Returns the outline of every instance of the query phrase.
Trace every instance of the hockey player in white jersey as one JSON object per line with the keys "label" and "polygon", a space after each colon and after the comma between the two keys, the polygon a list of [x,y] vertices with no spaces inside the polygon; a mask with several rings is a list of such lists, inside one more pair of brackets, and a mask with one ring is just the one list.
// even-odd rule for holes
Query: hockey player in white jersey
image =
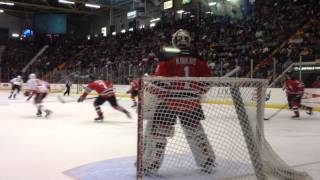
{"label": "hockey player in white jersey", "polygon": [[10,82],[12,86],[11,93],[10,91],[10,96],[7,98],[11,99],[11,98],[15,99],[17,94],[19,94],[20,91],[23,84],[23,81],[20,75],[18,75],[18,76],[10,80]]}
{"label": "hockey player in white jersey", "polygon": [[29,79],[27,82],[28,90],[24,92],[25,96],[28,96],[27,101],[31,99],[34,95],[34,104],[36,105],[37,111],[36,115],[41,118],[43,110],[45,113],[45,117],[48,117],[51,113],[52,115],[52,111],[46,108],[43,104],[43,99],[49,94],[50,90],[50,86],[48,82],[38,79],[37,79],[35,74],[31,74],[29,75]]}

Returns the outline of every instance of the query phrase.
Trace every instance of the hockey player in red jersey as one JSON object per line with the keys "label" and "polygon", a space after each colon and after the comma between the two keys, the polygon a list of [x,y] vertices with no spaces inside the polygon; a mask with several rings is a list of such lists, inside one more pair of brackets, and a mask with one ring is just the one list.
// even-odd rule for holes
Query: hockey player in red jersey
{"label": "hockey player in red jersey", "polygon": [[[211,173],[215,165],[215,155],[203,127],[201,123],[205,118],[200,102],[200,96],[208,90],[207,84],[193,81],[178,81],[173,82],[167,81],[155,82],[151,86],[149,93],[155,94],[158,98],[158,104],[153,116],[153,119],[148,122],[153,124],[147,126],[151,126],[151,131],[146,135],[150,141],[145,142],[145,146],[152,147],[144,150],[142,159],[144,164],[143,171],[145,175],[152,175],[156,174],[162,163],[167,143],[167,138],[173,137],[174,133],[174,128],[178,117],[181,124],[188,143],[196,163],[203,173]],[[172,41],[174,48],[164,48],[163,52],[158,56],[159,62],[153,76],[176,77],[211,77],[211,72],[206,61],[202,60],[196,53],[191,51],[191,39],[190,34],[185,30],[181,29],[173,34]]]}
{"label": "hockey player in red jersey", "polygon": [[[294,117],[293,115],[292,118],[299,118],[300,116],[299,109],[301,106],[301,100],[304,93],[304,84],[298,80],[297,80],[295,76],[291,74],[289,74],[287,75],[287,79],[284,83],[284,87],[288,98],[289,107],[291,107],[294,113]],[[303,109],[306,109],[308,114],[312,115],[312,108],[304,106],[303,105]]]}
{"label": "hockey player in red jersey", "polygon": [[130,84],[130,88],[127,92],[129,95],[129,93],[131,94],[131,98],[133,102],[133,105],[130,107],[136,107],[137,105],[136,98],[138,97],[139,91],[139,82],[138,80],[134,80],[132,76],[130,76],[129,75],[128,80]]}
{"label": "hockey player in red jersey", "polygon": [[83,102],[88,94],[93,90],[97,92],[99,95],[95,100],[93,104],[97,113],[98,117],[93,120],[98,121],[103,121],[104,118],[103,113],[100,106],[106,101],[108,101],[113,108],[124,113],[128,118],[132,118],[129,112],[117,103],[117,100],[114,92],[112,83],[106,80],[95,80],[95,79],[91,74],[89,77],[89,82],[85,89],[84,93],[79,97],[78,102]]}

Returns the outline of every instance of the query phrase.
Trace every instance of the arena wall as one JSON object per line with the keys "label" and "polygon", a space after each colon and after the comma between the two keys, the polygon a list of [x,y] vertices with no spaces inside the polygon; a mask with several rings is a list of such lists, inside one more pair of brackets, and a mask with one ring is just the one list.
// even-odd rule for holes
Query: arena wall
{"label": "arena wall", "polygon": [[[270,98],[266,103],[266,108],[277,108],[275,109],[281,108],[287,104],[286,94],[282,88],[268,88],[266,94],[270,93],[271,94]],[[304,104],[313,107],[318,111],[320,111],[320,89],[305,89],[306,94],[310,96],[307,99],[303,99],[302,102]],[[129,98],[130,96],[125,92],[130,89],[130,85],[114,85],[114,88],[116,92],[118,97],[123,98]],[[63,93],[65,89],[65,85],[63,84],[51,84],[51,89],[52,93]],[[74,95],[79,94],[82,92],[82,86],[73,85],[71,89],[71,93]],[[11,84],[9,83],[0,83],[0,90],[10,90],[11,88]],[[225,91],[216,91],[219,93],[228,93]],[[314,97],[312,95],[313,93]]]}

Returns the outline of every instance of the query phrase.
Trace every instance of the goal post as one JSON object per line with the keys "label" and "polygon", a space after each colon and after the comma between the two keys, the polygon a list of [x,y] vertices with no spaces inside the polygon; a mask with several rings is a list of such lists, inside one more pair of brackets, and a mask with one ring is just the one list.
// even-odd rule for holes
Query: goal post
{"label": "goal post", "polygon": [[[241,94],[239,88],[240,87],[230,85],[230,91],[232,98],[235,110],[236,110],[237,117],[239,121],[242,131],[243,135],[245,138],[246,143],[250,158],[254,168],[254,171],[256,175],[259,180],[267,180],[265,173],[263,170],[263,165],[261,155],[259,152],[258,144],[256,143],[258,139],[255,140],[254,137],[253,129],[250,127],[250,123],[248,115],[245,108],[245,105],[242,98],[241,99]],[[262,117],[257,117],[258,120]]]}
{"label": "goal post", "polygon": [[141,87],[138,111],[138,127],[137,160],[136,164],[137,172],[137,179],[184,179],[225,179],[268,180],[273,179],[308,180],[312,178],[305,173],[296,171],[287,165],[273,150],[264,137],[263,126],[265,92],[268,84],[266,80],[233,78],[190,78],[174,77],[170,78],[160,77],[144,77],[141,81]]}

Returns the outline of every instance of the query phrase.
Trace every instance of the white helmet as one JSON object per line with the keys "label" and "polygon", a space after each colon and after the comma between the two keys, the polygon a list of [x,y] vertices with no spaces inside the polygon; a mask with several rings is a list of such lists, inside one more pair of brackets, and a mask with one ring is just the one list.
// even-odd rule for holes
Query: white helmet
{"label": "white helmet", "polygon": [[36,79],[36,74],[32,73],[30,74],[29,75],[29,79]]}
{"label": "white helmet", "polygon": [[183,29],[179,29],[179,30],[175,32],[172,36],[172,45],[177,48],[186,48],[190,47],[191,43],[191,38],[189,32]]}
{"label": "white helmet", "polygon": [[16,77],[19,79],[23,78],[19,75]]}

